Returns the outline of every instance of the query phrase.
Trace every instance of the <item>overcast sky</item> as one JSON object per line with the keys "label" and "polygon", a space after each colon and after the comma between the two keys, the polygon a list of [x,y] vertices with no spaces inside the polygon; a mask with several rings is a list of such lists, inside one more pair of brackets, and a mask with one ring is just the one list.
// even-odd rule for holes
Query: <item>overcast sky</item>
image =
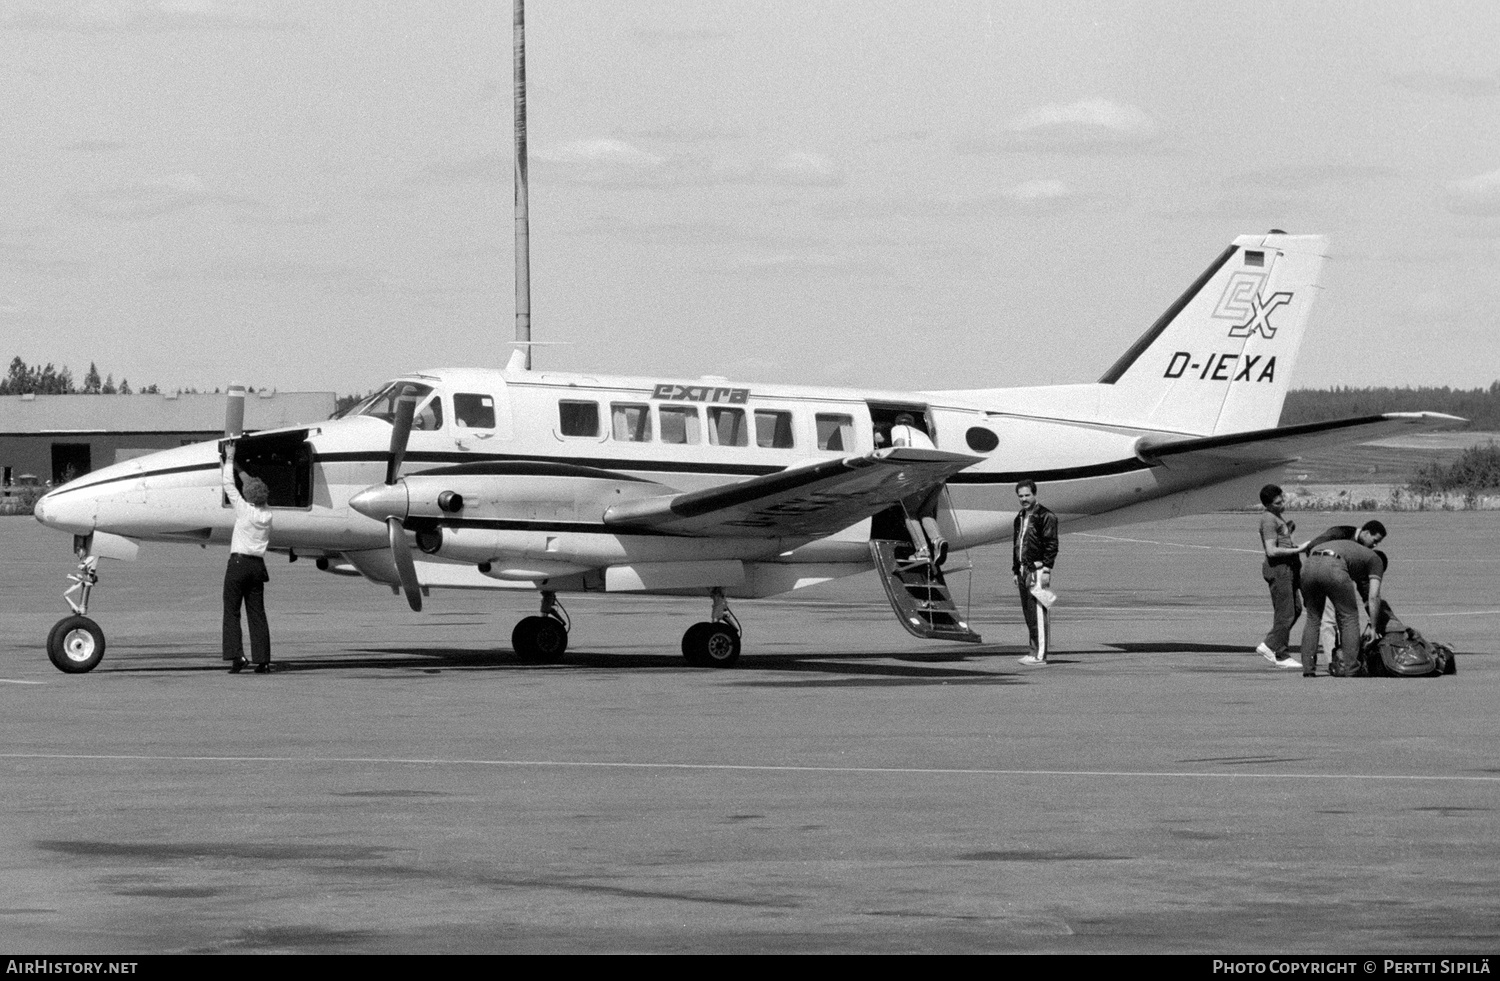
{"label": "overcast sky", "polygon": [[[942,0],[715,0],[711,2],[533,0],[527,7],[534,335],[539,368],[927,389],[1094,381],[1236,234],[1276,229],[1329,234],[1333,257],[1293,385],[1488,385],[1500,372],[1500,4],[1387,0],[1237,4]],[[355,392],[416,367],[504,364],[514,330],[510,4],[502,0],[395,2],[316,0],[0,0],[0,354],[86,370],[89,360],[136,385],[215,387],[235,378],[258,386]]]}

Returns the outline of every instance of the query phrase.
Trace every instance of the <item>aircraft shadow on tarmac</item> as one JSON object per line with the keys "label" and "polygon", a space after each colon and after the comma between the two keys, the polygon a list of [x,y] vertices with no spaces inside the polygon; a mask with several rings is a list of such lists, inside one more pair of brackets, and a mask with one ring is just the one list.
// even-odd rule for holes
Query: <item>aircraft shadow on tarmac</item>
{"label": "aircraft shadow on tarmac", "polygon": [[[307,659],[275,660],[276,673],[335,672],[361,670],[438,672],[447,671],[513,672],[650,669],[717,676],[726,681],[765,687],[818,685],[818,680],[777,680],[762,672],[798,672],[827,676],[821,683],[842,685],[1011,684],[1024,682],[1024,669],[1000,672],[956,665],[1010,655],[1011,650],[940,650],[925,654],[909,651],[759,653],[743,658],[734,669],[718,673],[689,665],[676,653],[601,653],[585,650],[569,651],[559,663],[531,664],[520,662],[510,650],[492,648],[404,647],[358,648]],[[154,647],[101,666],[100,672],[153,674],[192,672],[224,672],[226,663],[196,648],[179,652]]]}

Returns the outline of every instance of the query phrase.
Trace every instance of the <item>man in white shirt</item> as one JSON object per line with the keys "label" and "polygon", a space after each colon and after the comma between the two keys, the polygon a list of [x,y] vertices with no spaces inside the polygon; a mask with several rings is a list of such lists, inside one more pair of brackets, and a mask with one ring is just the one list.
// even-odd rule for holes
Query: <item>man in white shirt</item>
{"label": "man in white shirt", "polygon": [[242,643],[240,607],[242,603],[248,616],[252,658],[255,673],[268,673],[270,669],[270,643],[268,623],[264,608],[264,584],[269,580],[264,561],[272,526],[273,515],[268,506],[269,489],[263,481],[240,470],[243,492],[236,486],[235,443],[229,442],[225,447],[222,477],[224,491],[236,513],[230,555],[223,586],[223,626],[222,641],[223,659],[230,662],[229,673],[240,673],[246,665]]}
{"label": "man in white shirt", "polygon": [[[908,561],[913,564],[924,563],[940,566],[946,561],[948,548],[936,518],[941,495],[945,485],[940,484],[927,492],[907,498],[902,502],[909,535],[915,551]],[[927,432],[916,427],[914,417],[908,413],[900,413],[891,430],[891,444],[896,447],[935,449],[934,444]]]}

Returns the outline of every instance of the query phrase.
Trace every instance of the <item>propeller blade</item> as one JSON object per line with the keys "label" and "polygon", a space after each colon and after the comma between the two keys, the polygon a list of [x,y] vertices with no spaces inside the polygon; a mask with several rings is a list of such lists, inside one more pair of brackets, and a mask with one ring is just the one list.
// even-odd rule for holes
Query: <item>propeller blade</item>
{"label": "propeller blade", "polygon": [[390,444],[389,457],[385,483],[389,485],[395,483],[405,452],[413,423],[416,400],[413,396],[403,396],[398,399]]}
{"label": "propeller blade", "polygon": [[415,612],[420,612],[422,608],[422,597],[411,552],[405,537],[405,530],[400,519],[393,517],[387,519],[388,537],[394,562],[400,578],[401,585],[411,609]]}
{"label": "propeller blade", "polygon": [[238,383],[233,383],[227,388],[226,403],[226,411],[224,432],[226,437],[234,438],[242,435],[245,409],[245,387]]}

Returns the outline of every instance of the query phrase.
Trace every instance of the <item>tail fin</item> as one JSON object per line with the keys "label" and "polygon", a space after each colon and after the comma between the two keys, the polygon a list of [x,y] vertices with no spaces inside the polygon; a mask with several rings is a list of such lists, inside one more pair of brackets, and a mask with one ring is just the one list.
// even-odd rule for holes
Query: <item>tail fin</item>
{"label": "tail fin", "polygon": [[1319,282],[1328,239],[1321,236],[1293,236],[1275,231],[1267,235],[1239,237],[1100,379],[1111,407],[1134,423],[1158,430],[1214,435],[1269,428],[1277,424]]}

